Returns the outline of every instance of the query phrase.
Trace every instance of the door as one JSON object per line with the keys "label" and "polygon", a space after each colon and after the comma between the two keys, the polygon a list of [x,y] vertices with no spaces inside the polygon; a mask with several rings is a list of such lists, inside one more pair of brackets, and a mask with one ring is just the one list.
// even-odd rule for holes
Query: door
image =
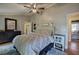
{"label": "door", "polygon": [[24,34],[28,34],[31,33],[31,23],[28,23],[28,22],[24,24]]}

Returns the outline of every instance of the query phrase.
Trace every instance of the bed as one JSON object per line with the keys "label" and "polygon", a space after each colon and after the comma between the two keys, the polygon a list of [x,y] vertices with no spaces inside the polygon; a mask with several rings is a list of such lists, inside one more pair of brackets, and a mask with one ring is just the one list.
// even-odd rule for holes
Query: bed
{"label": "bed", "polygon": [[[39,32],[31,33],[27,35],[26,34],[22,35],[19,35],[14,38],[13,43],[17,50],[21,55],[63,55],[67,54],[62,51],[58,50],[54,48],[53,49],[53,44],[50,43],[54,43],[53,35],[52,37],[49,33],[50,32],[44,31],[43,32]],[[48,47],[52,46],[51,47],[51,48]],[[39,53],[42,52],[41,54]],[[50,46],[50,44],[51,44],[51,45]],[[43,54],[43,52],[44,52],[44,53]]]}
{"label": "bed", "polygon": [[55,31],[55,27],[53,23],[44,23],[42,24],[41,22],[40,27],[38,24],[37,27],[36,31],[28,34],[19,35],[14,38],[13,43],[18,52],[22,55],[64,55],[66,54],[62,51],[58,50],[54,48],[53,47],[54,43],[54,39],[53,36]]}

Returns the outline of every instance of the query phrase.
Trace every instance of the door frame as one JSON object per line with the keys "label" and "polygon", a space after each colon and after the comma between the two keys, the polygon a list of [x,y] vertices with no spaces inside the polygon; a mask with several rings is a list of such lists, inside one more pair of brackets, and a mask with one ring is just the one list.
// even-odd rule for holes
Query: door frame
{"label": "door frame", "polygon": [[67,22],[68,32],[68,42],[71,42],[71,21],[76,20],[74,19],[71,20],[70,18],[73,16],[79,15],[79,12],[73,12],[75,13],[71,13],[67,15],[67,18],[68,22],[67,20],[68,24]]}

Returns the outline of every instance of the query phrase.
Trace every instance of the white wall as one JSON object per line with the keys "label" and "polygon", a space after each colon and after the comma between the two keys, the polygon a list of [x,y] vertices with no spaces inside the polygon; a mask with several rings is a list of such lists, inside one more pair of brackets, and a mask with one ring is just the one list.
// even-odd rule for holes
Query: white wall
{"label": "white wall", "polygon": [[[65,35],[66,38],[64,39],[66,40],[65,43],[66,44],[65,48],[66,48],[69,46],[67,45],[68,41],[68,37],[67,24],[68,23],[67,20],[67,15],[71,13],[78,12],[79,10],[79,4],[56,4],[56,5],[52,7],[47,10],[41,15],[36,15],[38,14],[30,16],[30,20],[31,22],[35,22],[40,25],[40,24],[44,23],[49,22],[51,23],[52,21],[55,25],[56,29],[55,28],[55,33],[61,34]],[[40,27],[39,25],[38,27]]]}
{"label": "white wall", "polygon": [[18,20],[17,21],[17,30],[23,31],[21,32],[24,33],[24,24],[29,18],[25,16],[21,15],[0,15],[0,30],[5,30],[5,18],[10,18]]}

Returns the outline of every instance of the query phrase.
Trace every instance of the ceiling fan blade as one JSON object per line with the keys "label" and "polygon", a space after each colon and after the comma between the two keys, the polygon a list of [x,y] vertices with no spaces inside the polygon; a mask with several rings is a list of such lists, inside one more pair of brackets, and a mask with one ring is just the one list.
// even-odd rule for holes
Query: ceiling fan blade
{"label": "ceiling fan blade", "polygon": [[39,14],[39,11],[37,11],[37,14]]}
{"label": "ceiling fan blade", "polygon": [[32,9],[31,11],[28,12],[31,13],[32,13]]}
{"label": "ceiling fan blade", "polygon": [[36,4],[32,4],[28,5],[25,5],[24,7],[32,9],[36,9]]}
{"label": "ceiling fan blade", "polygon": [[41,7],[42,8],[37,8],[40,10],[45,10],[45,8]]}
{"label": "ceiling fan blade", "polygon": [[34,7],[35,10],[36,8],[36,2],[33,7]]}
{"label": "ceiling fan blade", "polygon": [[23,7],[30,8],[32,7],[27,5]]}

